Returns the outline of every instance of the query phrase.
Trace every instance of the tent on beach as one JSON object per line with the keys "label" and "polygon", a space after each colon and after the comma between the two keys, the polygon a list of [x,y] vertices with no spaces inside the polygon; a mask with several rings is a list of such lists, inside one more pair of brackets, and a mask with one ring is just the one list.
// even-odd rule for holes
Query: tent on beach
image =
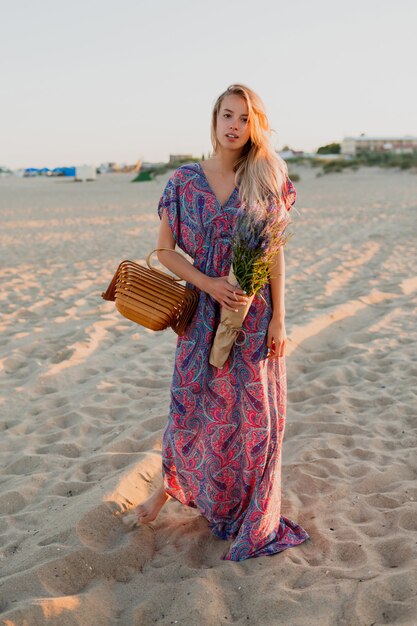
{"label": "tent on beach", "polygon": [[75,177],[76,171],[75,167],[58,167],[51,170],[52,175],[59,176]]}
{"label": "tent on beach", "polygon": [[45,168],[34,168],[25,168],[23,171],[23,177],[31,177],[40,175],[43,176],[60,176],[75,177],[75,167],[59,167],[52,169],[44,167]]}

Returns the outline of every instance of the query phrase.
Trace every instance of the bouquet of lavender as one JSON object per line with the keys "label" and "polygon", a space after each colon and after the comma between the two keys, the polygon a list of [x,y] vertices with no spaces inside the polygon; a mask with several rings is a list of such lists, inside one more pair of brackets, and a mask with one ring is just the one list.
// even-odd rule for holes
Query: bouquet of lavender
{"label": "bouquet of lavender", "polygon": [[232,264],[228,278],[229,283],[240,288],[246,292],[248,299],[247,305],[241,308],[236,312],[222,309],[220,323],[216,332],[209,360],[210,364],[216,367],[222,367],[226,361],[232,346],[235,341],[255,295],[270,279],[272,262],[280,247],[286,244],[291,235],[286,232],[290,219],[285,209],[278,211],[267,208],[241,206],[238,213],[232,246]]}
{"label": "bouquet of lavender", "polygon": [[259,208],[249,209],[239,208],[232,247],[232,264],[237,281],[242,289],[249,295],[253,295],[269,281],[272,262],[280,247],[286,244],[291,235],[286,233],[286,229],[291,219],[284,213]]}

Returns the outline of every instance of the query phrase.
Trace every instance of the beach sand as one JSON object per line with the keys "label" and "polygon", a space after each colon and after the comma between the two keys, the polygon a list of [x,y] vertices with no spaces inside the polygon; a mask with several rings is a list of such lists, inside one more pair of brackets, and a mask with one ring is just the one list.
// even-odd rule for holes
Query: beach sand
{"label": "beach sand", "polygon": [[127,321],[101,296],[120,261],[126,258],[143,262],[155,243],[159,224],[156,207],[168,174],[148,183],[130,184],[131,175],[105,175],[88,184],[58,179],[0,179],[0,315],[0,623],[6,626],[65,625],[106,626],[166,625],[356,626],[417,624],[417,484],[416,480],[417,346],[417,176],[414,172],[368,168],[317,177],[315,168],[299,167],[298,197],[292,238],[286,249],[286,282],[288,407],[283,453],[282,514],[304,526],[312,540],[276,555],[236,563],[220,560],[228,544],[214,537],[199,513],[170,500],[154,523],[131,531],[113,511],[132,508],[153,491],[161,473],[161,435],[167,416],[176,336],[170,329],[157,334]]}

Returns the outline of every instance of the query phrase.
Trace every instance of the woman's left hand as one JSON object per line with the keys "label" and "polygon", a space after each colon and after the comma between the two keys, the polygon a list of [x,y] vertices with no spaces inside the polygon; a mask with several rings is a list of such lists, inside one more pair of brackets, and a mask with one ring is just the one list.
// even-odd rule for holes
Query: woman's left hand
{"label": "woman's left hand", "polygon": [[287,337],[285,327],[285,322],[278,319],[272,318],[269,323],[267,337],[267,345],[268,351],[267,358],[277,358],[285,355],[285,349],[286,341]]}

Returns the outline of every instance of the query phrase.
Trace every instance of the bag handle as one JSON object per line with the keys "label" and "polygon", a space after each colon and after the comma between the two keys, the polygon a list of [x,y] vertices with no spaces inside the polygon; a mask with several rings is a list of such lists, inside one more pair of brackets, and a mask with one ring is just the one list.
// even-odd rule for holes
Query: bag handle
{"label": "bag handle", "polygon": [[183,279],[179,277],[171,276],[160,270],[151,266],[150,261],[151,256],[156,252],[161,250],[165,250],[174,252],[183,258],[184,258],[182,254],[171,248],[160,247],[162,248],[157,248],[151,251],[148,255],[146,259],[146,262],[149,268],[150,269],[155,272],[159,273],[165,277],[170,276],[168,277],[177,282],[183,280]]}

